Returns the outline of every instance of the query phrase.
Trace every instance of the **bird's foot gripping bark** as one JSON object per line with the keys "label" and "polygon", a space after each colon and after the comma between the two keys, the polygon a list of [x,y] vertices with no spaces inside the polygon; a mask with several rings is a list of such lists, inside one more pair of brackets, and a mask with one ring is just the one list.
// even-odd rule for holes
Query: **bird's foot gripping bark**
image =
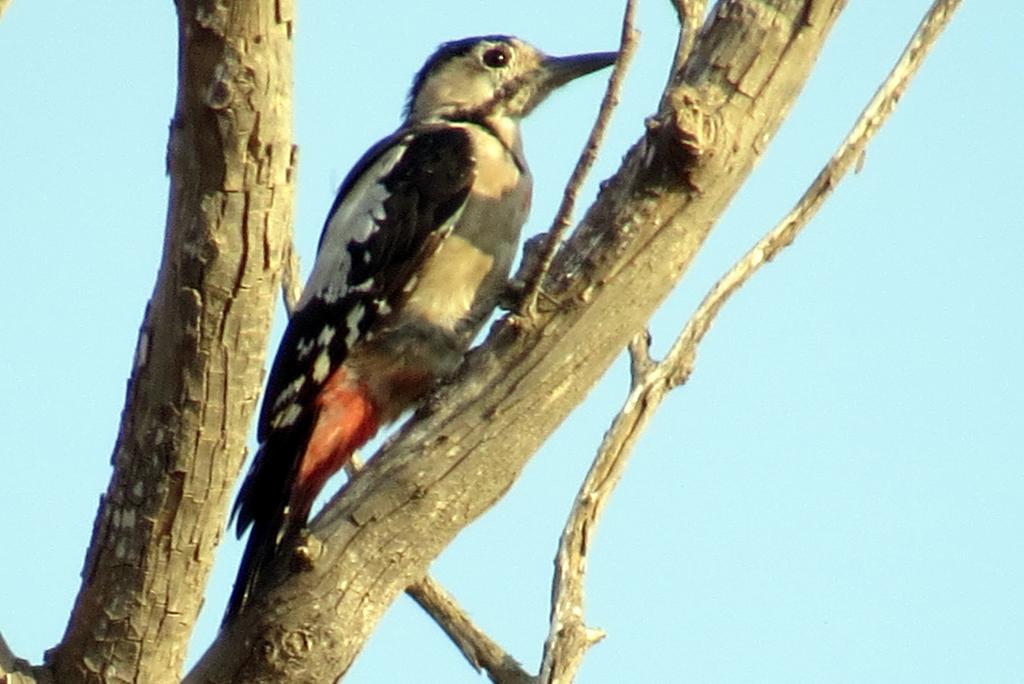
{"label": "bird's foot gripping bark", "polygon": [[313,569],[317,560],[323,554],[323,544],[321,540],[308,531],[308,529],[304,528],[298,533],[295,545],[293,549],[291,563],[293,569],[297,571],[309,571]]}

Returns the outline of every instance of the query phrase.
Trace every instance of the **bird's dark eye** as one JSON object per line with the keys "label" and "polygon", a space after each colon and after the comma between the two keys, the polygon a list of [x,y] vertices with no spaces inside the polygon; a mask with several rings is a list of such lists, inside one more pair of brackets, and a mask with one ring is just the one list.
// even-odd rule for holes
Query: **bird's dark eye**
{"label": "bird's dark eye", "polygon": [[488,49],[483,55],[482,59],[485,65],[491,68],[502,68],[508,64],[510,56],[507,48],[498,46]]}

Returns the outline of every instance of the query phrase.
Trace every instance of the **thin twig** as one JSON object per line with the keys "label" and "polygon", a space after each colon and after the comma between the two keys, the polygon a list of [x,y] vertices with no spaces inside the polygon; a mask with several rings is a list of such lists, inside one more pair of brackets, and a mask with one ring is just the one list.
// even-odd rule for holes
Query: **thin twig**
{"label": "thin twig", "polygon": [[529,317],[534,315],[542,281],[549,269],[564,235],[570,226],[577,197],[582,185],[594,163],[613,111],[619,100],[619,94],[629,64],[635,52],[639,39],[639,33],[634,29],[635,0],[627,0],[622,26],[618,56],[608,83],[597,117],[564,192],[562,201],[538,255],[535,268],[526,278],[519,311]]}
{"label": "thin twig", "polygon": [[841,179],[861,157],[868,141],[886,120],[941,31],[945,28],[961,0],[937,0],[923,19],[907,47],[838,150],[791,212],[748,252],[708,293],[661,363],[651,363],[646,337],[639,335],[628,345],[631,358],[631,391],[604,438],[593,463],[579,491],[560,540],[553,583],[551,621],[539,679],[542,684],[571,682],[587,649],[603,635],[584,626],[584,582],[588,552],[599,516],[626,467],[634,444],[667,393],[688,379],[693,366],[697,346],[727,299],[765,263],[792,242]]}
{"label": "thin twig", "polygon": [[449,637],[466,659],[479,672],[484,670],[495,684],[532,684],[535,680],[522,666],[470,620],[467,614],[449,593],[433,579],[428,576],[407,588],[406,593],[428,613]]}

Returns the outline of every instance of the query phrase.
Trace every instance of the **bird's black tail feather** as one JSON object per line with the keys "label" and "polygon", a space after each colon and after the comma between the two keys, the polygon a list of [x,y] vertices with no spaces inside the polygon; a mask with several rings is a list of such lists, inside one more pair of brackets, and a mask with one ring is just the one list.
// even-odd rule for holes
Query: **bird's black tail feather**
{"label": "bird's black tail feather", "polygon": [[270,520],[257,520],[250,531],[233,589],[221,624],[222,628],[232,622],[247,604],[258,584],[265,578],[266,572],[277,555],[281,545],[277,540],[282,522],[277,522]]}
{"label": "bird's black tail feather", "polygon": [[251,527],[234,586],[221,624],[222,628],[232,622],[252,599],[255,591],[267,578],[269,570],[282,549],[290,544],[297,525],[301,526],[305,521],[296,521],[289,511],[290,496],[299,458],[290,452],[306,442],[303,436],[309,429],[308,420],[303,420],[296,426],[298,430],[273,433],[260,448],[240,490],[232,511],[232,518],[236,518],[236,534],[240,537]]}

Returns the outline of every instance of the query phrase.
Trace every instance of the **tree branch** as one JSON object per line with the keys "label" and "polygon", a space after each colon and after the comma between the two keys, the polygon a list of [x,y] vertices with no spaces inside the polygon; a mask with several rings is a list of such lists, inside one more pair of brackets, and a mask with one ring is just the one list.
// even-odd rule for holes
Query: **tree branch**
{"label": "tree branch", "polygon": [[708,293],[661,363],[652,363],[649,354],[649,336],[641,332],[630,344],[632,391],[606,434],[593,463],[577,495],[559,545],[553,582],[551,622],[539,682],[554,684],[573,681],[586,650],[604,634],[584,625],[584,584],[588,554],[599,517],[624,472],[635,443],[669,391],[687,381],[693,369],[697,347],[725,302],[764,264],[789,245],[863,153],[870,138],[882,126],[961,0],[937,0],[923,19],[904,52],[833,157],[815,179],[790,213],[751,249]]}
{"label": "tree branch", "polygon": [[47,661],[61,684],[102,681],[177,682],[224,523],[229,498],[244,457],[247,435],[262,381],[266,343],[291,223],[293,187],[291,116],[291,0],[225,4],[178,0],[179,41],[179,88],[168,148],[170,195],[161,267],[140,333],[113,461],[114,471],[98,512],[82,574],[82,585],[62,643],[47,653]]}
{"label": "tree branch", "polygon": [[311,534],[321,542],[318,558],[298,572],[286,558],[271,570],[275,586],[255,600],[253,608],[221,634],[186,679],[190,682],[320,682],[342,676],[392,600],[420,576],[455,534],[497,501],[507,491],[537,447],[583,397],[672,288],[695,255],[714,222],[748,174],[798,94],[844,1],[840,0],[725,0],[698,38],[683,81],[667,95],[642,136],[555,259],[545,282],[545,307],[528,317],[511,316],[495,327],[484,346],[469,355],[461,370],[325,509],[311,524]]}
{"label": "tree branch", "polygon": [[442,586],[427,575],[405,590],[437,623],[449,637],[470,664],[478,671],[485,670],[491,680],[497,684],[531,684],[536,680],[522,668],[519,663],[471,621],[466,613]]}

